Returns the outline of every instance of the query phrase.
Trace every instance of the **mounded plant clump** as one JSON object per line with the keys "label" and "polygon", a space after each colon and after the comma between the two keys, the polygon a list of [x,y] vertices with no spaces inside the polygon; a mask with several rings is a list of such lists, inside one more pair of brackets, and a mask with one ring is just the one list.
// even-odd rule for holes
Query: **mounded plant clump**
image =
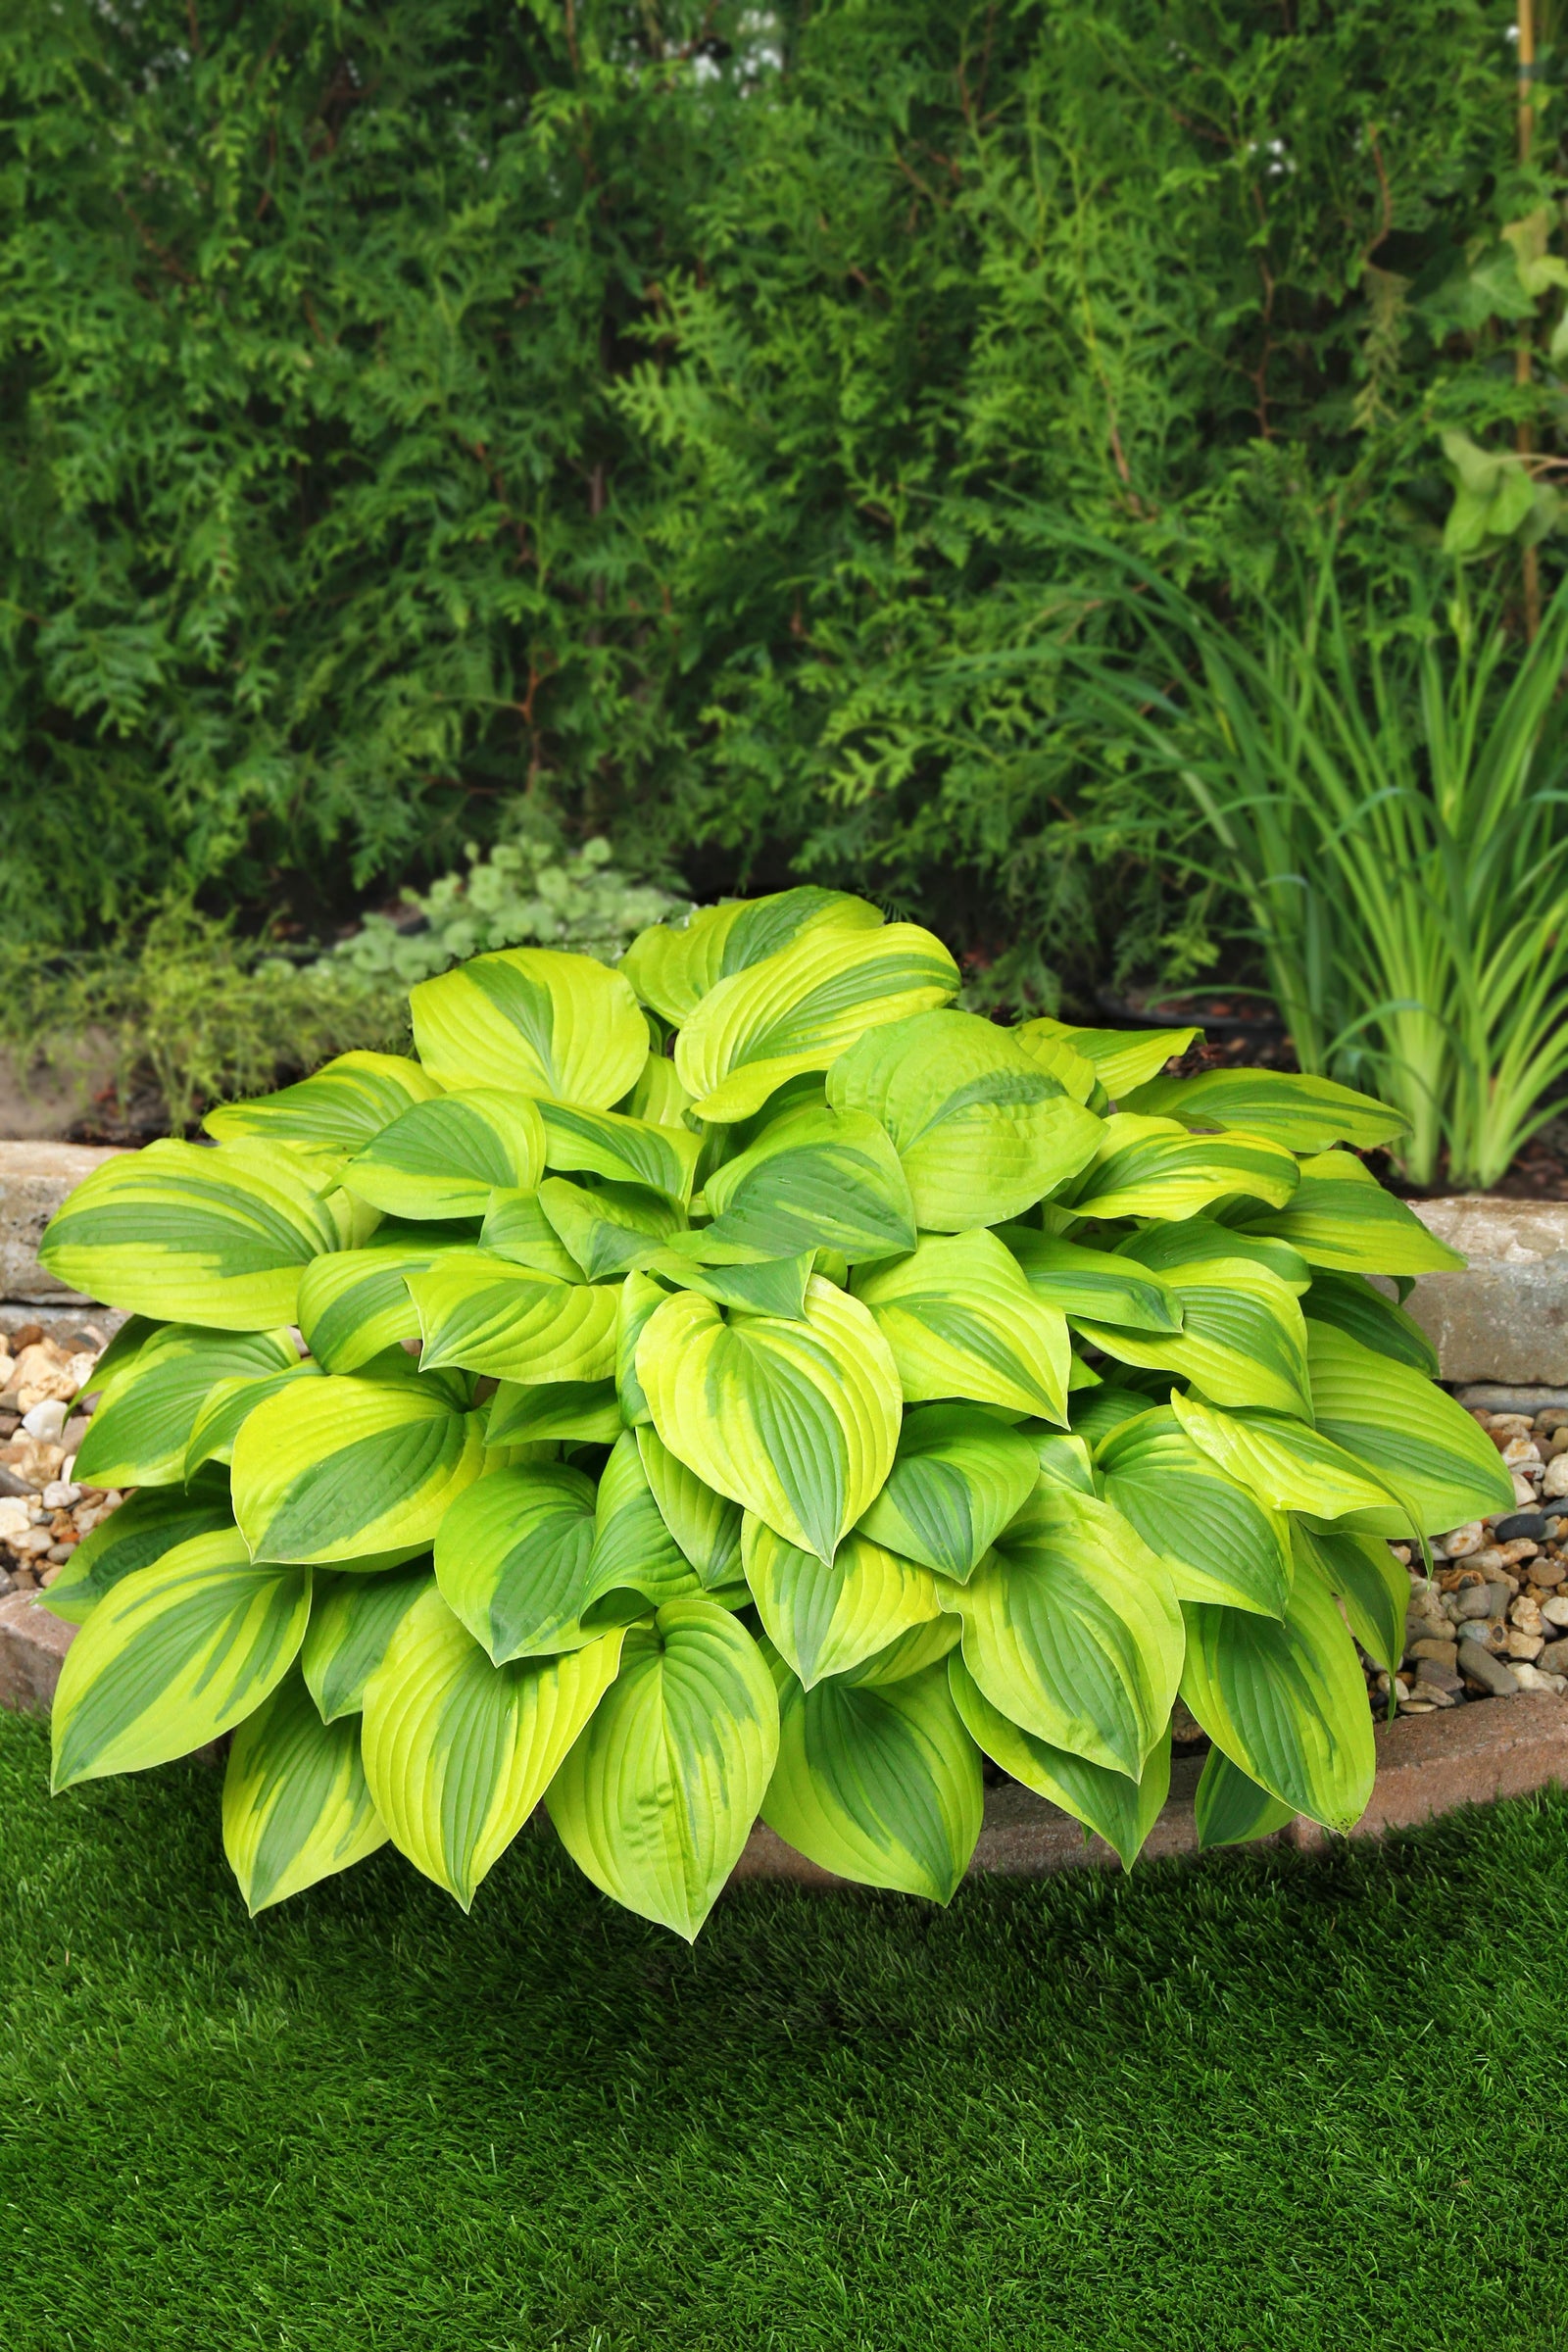
{"label": "mounded plant clump", "polygon": [[1396,1117],[1334,1083],[1247,1071],[1160,1077],[1172,1041],[1028,1021],[1009,1030],[952,1007],[959,974],[936,937],[842,895],[800,889],[643,932],[618,967],[537,948],[487,955],[413,990],[416,1059],[349,1054],[299,1086],[209,1116],[216,1149],[170,1141],[105,1165],[61,1209],[43,1250],[59,1278],[132,1314],[93,1378],[101,1396],[76,1474],[138,1492],[76,1550],[47,1598],[83,1629],[66,1660],[54,1714],[55,1786],[163,1762],[232,1730],[223,1799],[224,1846],[254,1910],[393,1843],[464,1905],[542,1798],[568,1853],[617,1902],[695,1936],[759,1815],[803,1854],[850,1879],[947,1900],[981,1827],[983,1756],[1070,1811],[1132,1862],[1165,1797],[1177,1692],[1213,1740],[1199,1801],[1208,1841],[1258,1836],[1295,1810],[1347,1830],[1371,1789],[1373,1732],[1351,1632],[1392,1670],[1400,1653],[1408,1582],[1387,1545],[1511,1503],[1492,1443],[1437,1386],[1419,1329],[1369,1281],[1456,1262],[1345,1148],[1390,1140]]}

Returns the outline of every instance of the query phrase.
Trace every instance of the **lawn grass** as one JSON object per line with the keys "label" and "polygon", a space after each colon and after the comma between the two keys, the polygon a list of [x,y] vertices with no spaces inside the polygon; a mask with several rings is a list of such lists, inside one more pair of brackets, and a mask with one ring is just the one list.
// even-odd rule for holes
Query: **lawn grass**
{"label": "lawn grass", "polygon": [[1550,1792],[1321,1860],[1288,1855],[966,1888],[946,1915],[908,1900],[754,1888],[725,1899],[694,1951],[604,1903],[543,1838],[524,1838],[482,1889],[471,1921],[388,1854],[251,1925],[219,1852],[216,1774],[198,1765],[86,1787],[50,1804],[41,1727],[0,1717],[0,1994],[7,2018],[0,2090],[0,2343],[7,2352],[1317,2352],[1320,2346],[1537,2352],[1568,2343],[1563,2133],[1568,2014],[1568,1799]]}

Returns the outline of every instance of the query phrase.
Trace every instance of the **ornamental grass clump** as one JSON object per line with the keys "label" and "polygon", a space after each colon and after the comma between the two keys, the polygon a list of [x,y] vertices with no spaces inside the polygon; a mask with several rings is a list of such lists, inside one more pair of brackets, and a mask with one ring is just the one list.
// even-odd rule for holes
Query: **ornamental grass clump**
{"label": "ornamental grass clump", "polygon": [[1511,1501],[1494,1447],[1440,1388],[1422,1333],[1366,1276],[1404,1278],[1456,1261],[1348,1150],[1390,1140],[1396,1116],[1333,1082],[1245,1071],[1160,1076],[1173,1040],[1030,1020],[1008,1030],[951,1006],[960,976],[936,937],[846,896],[805,888],[644,931],[617,967],[541,948],[487,955],[413,990],[414,1058],[353,1053],[286,1091],[209,1114],[216,1149],[170,1141],[106,1164],[60,1210],[43,1250],[54,1274],[132,1315],[102,1361],[78,1476],[136,1491],[74,1553],[46,1597],[79,1626],[54,1712],[55,1786],[160,1763],[231,1731],[222,1807],[225,1848],[253,1911],[345,1868],[388,1840],[464,1905],[540,1802],[587,1877],[627,1908],[694,1937],[760,1817],[805,1856],[849,1879],[947,1901],[976,1845],[985,1757],[1135,1857],[1165,1796],[1177,1693],[1212,1739],[1199,1808],[1207,1842],[1254,1837],[1296,1811],[1345,1831],[1368,1800],[1373,1728],[1352,1635],[1390,1670],[1400,1654],[1407,1578],[1388,1547]]}

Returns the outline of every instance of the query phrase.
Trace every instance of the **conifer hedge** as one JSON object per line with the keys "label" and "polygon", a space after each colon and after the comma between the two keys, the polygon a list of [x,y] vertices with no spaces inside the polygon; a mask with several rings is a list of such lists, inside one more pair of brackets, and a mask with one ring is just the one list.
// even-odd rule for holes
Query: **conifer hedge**
{"label": "conifer hedge", "polygon": [[[1349,512],[1374,570],[1444,518],[1443,426],[1511,447],[1517,277],[1499,231],[1550,189],[1550,140],[1517,170],[1507,11],[1483,0],[788,0],[775,8],[729,0],[20,0],[0,24],[0,877],[8,925],[63,941],[182,886],[224,904],[318,911],[372,881],[448,862],[521,789],[682,859],[699,890],[803,871],[930,912],[955,944],[1013,955],[1016,987],[1069,957],[1095,912],[1068,849],[1083,781],[1041,723],[1044,689],[983,659],[1039,629],[1067,562],[1051,534],[1065,515],[1214,580],[1268,560],[1299,510]],[[1128,850],[1162,814],[1129,810]]]}

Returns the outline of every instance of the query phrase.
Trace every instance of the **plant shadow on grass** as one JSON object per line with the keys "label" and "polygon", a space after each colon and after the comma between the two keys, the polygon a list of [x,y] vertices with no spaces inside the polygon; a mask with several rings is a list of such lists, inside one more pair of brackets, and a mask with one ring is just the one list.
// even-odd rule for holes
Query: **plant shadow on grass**
{"label": "plant shadow on grass", "polygon": [[216,1775],[195,1765],[83,1788],[50,1805],[41,1726],[0,1718],[0,1977],[8,2015],[0,2094],[0,2191],[8,2208],[0,2326],[7,2352],[205,2352],[255,2344],[301,2352],[738,2351],[741,2346],[939,2352],[1479,2346],[1532,2352],[1568,2342],[1559,2242],[1568,2223],[1559,2142],[1565,2079],[1561,1958],[1568,1908],[1568,1799],[1554,1791],[1320,1858],[1282,1854],[965,1887],[947,1914],[904,1898],[751,1887],[723,1899],[694,1951],[600,1899],[544,1836],[521,1838],[481,1891],[470,1921],[390,1853],[251,1924],[221,1862]]}

